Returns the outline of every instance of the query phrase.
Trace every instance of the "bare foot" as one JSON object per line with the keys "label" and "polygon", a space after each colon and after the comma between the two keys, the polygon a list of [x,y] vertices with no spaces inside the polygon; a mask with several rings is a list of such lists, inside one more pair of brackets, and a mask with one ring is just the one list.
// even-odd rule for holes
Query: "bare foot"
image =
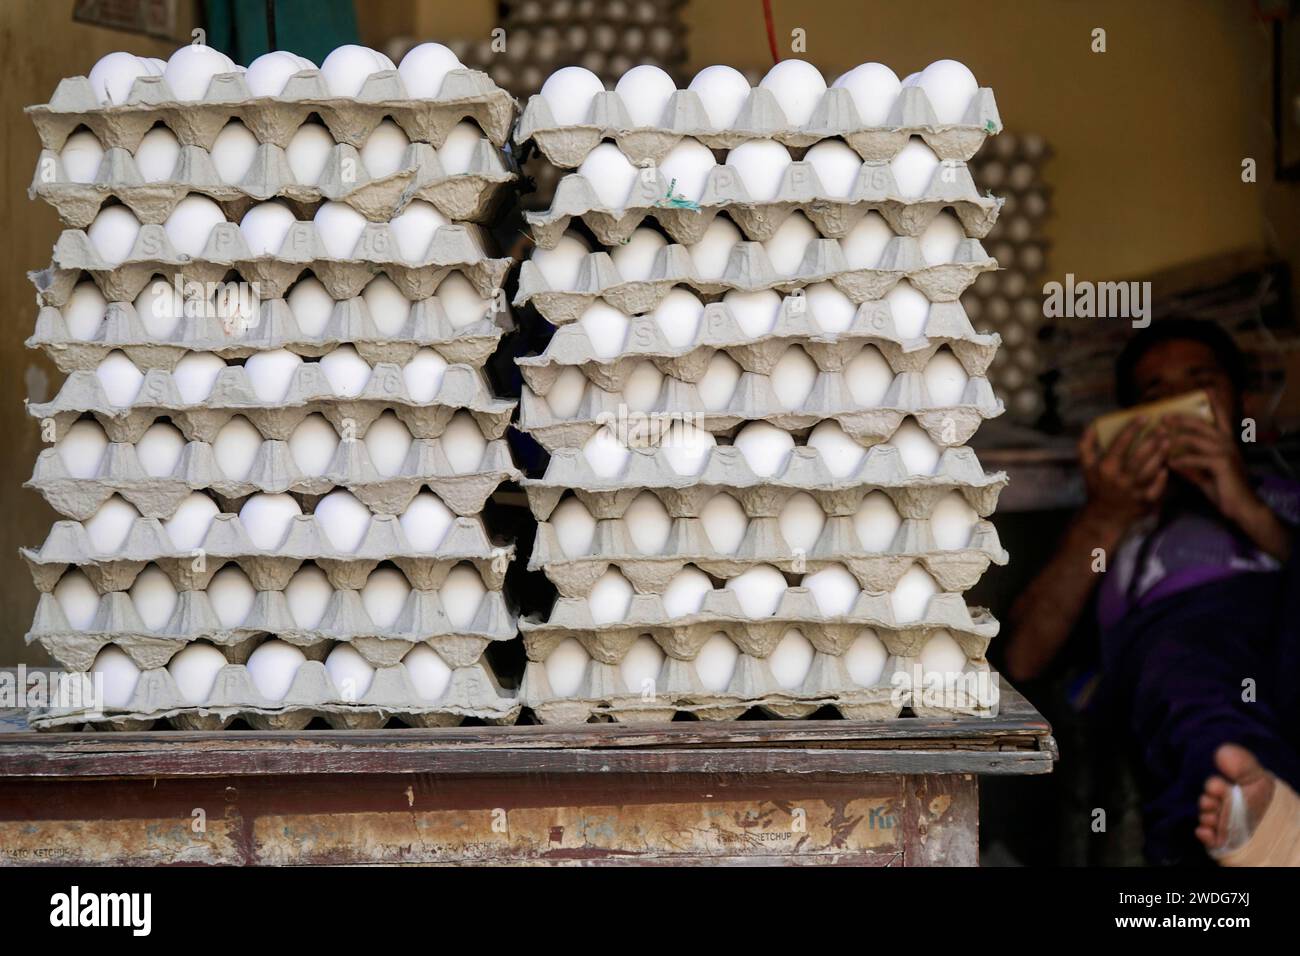
{"label": "bare foot", "polygon": [[1228,836],[1228,823],[1231,804],[1231,791],[1234,784],[1241,787],[1247,810],[1247,828],[1252,835],[1271,801],[1274,790],[1274,776],[1260,765],[1251,752],[1235,744],[1224,744],[1215,752],[1215,762],[1222,775],[1209,778],[1199,802],[1200,813],[1196,836],[1208,849],[1217,849],[1223,846]]}

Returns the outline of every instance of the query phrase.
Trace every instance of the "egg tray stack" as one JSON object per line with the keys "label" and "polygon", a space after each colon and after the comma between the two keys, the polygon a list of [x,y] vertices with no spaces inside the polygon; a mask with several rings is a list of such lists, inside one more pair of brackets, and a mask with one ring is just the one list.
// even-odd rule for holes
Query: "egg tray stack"
{"label": "egg tray stack", "polygon": [[[689,712],[703,719],[734,719],[754,707],[776,717],[805,718],[826,705],[851,719],[890,719],[909,707],[917,714],[994,715],[997,702],[953,707],[895,692],[899,677],[912,672],[921,648],[936,630],[949,630],[967,658],[966,674],[991,673],[984,654],[999,625],[986,610],[967,607],[962,596],[992,563],[1007,560],[988,517],[1007,478],[984,472],[966,441],[984,419],[1003,411],[985,376],[1000,340],[974,331],[958,300],[981,273],[998,268],[978,241],[995,223],[1000,203],[977,192],[964,163],[1000,125],[991,91],[981,89],[960,126],[939,127],[922,90],[904,88],[888,128],[864,128],[845,90],[830,89],[805,128],[790,128],[769,91],[755,88],[732,131],[711,131],[694,92],[677,91],[659,128],[631,130],[617,93],[597,94],[585,125],[560,129],[540,96],[530,99],[515,132],[559,167],[575,168],[599,142],[612,139],[633,164],[651,164],[623,209],[602,208],[590,183],[574,172],[561,180],[551,209],[528,216],[539,247],[553,247],[571,220],[579,217],[606,247],[625,240],[645,218],[654,218],[673,240],[658,254],[649,280],[625,281],[606,250],[584,257],[573,288],[553,289],[535,263],[523,262],[515,305],[532,304],[557,330],[543,355],[518,359],[524,381],[519,424],[551,453],[544,476],[522,482],[539,527],[530,567],[543,569],[560,594],[548,617],[520,619],[528,659],[520,698],[543,722],[654,721]],[[755,138],[774,138],[796,151],[828,137],[843,137],[867,162],[848,201],[824,195],[810,165],[793,162],[775,202],[751,203],[732,168],[712,170],[698,211],[678,208],[653,164],[687,135],[718,151]],[[697,467],[681,467],[665,447],[630,447],[618,475],[598,474],[582,448],[603,425],[618,422],[619,393],[635,365],[648,359],[668,377],[647,420],[689,419],[721,440]],[[734,591],[715,587],[695,614],[669,616],[662,596],[670,578],[689,563],[722,581],[765,563],[793,577],[842,563],[863,590],[847,614],[824,616],[808,587],[787,587],[769,618],[747,617]],[[758,475],[739,449],[723,443],[747,422],[766,420],[799,436],[795,449],[777,470]],[[849,270],[835,240],[873,208],[898,232],[876,269]],[[811,243],[795,276],[779,276],[760,245],[793,210],[803,210],[824,237]],[[868,408],[855,405],[843,373],[847,360],[866,344],[877,346],[895,375],[883,404]],[[801,345],[818,367],[818,381],[802,407],[789,410],[776,401],[768,375],[788,345]],[[690,287],[707,302],[693,342],[669,345],[650,312],[676,284]],[[721,279],[700,279],[686,248],[722,212],[743,232]],[[916,134],[945,161],[922,197],[903,198],[887,163]],[[776,326],[764,336],[747,336],[720,297],[731,289],[787,292]],[[883,490],[904,520],[884,552],[866,553],[851,518],[868,493]],[[966,548],[939,551],[928,523],[936,501],[957,490],[980,517]],[[832,418],[867,449],[855,473],[836,476],[816,449],[802,444],[809,427]],[[737,499],[749,520],[743,539],[731,555],[713,549],[699,517],[706,502],[720,492]],[[673,520],[662,554],[645,554],[636,547],[625,511],[646,490],[658,497]],[[927,267],[915,238],[944,207],[956,211],[968,235],[953,263]],[[777,518],[785,502],[798,493],[809,493],[828,516],[821,535],[806,553],[787,544]],[[959,405],[939,408],[929,400],[921,370],[946,345],[970,376]],[[588,556],[567,556],[551,519],[557,505],[572,492],[598,522]],[[907,417],[914,418],[943,450],[932,475],[909,474],[896,447],[884,444]],[[933,302],[924,337],[902,336],[882,296],[906,277]],[[602,356],[579,320],[586,307],[601,298],[630,317],[621,352]],[[725,691],[706,690],[693,663],[710,634],[722,631],[741,651]],[[622,621],[597,622],[586,599],[596,580],[611,566],[627,577],[636,592]],[[801,289],[827,279],[860,306],[848,329],[824,332]],[[888,593],[918,563],[941,587],[918,621],[897,622]],[[768,659],[789,628],[801,630],[816,652],[801,686],[782,688]],[[590,657],[578,693],[563,698],[552,691],[545,661],[569,637],[576,637]],[[851,678],[844,654],[865,627],[877,631],[889,655],[877,683],[860,687]],[[707,411],[695,385],[719,350],[744,370],[729,405]],[[650,695],[626,685],[619,666],[639,639],[649,635],[667,656]],[[560,419],[545,401],[548,391],[567,367],[578,367],[590,382],[573,417]]]}
{"label": "egg tray stack", "polygon": [[[126,105],[99,107],[85,77],[63,80],[49,105],[29,108],[44,146],[32,194],[52,203],[66,222],[49,268],[33,275],[40,312],[29,346],[44,350],[68,376],[54,399],[28,408],[57,438],[79,419],[94,418],[110,442],[93,478],[73,476],[55,447],[42,452],[30,482],[62,516],[39,549],[22,551],[41,596],[27,642],[40,644],[61,667],[84,674],[105,645],[118,645],[143,673],[124,708],[47,710],[31,722],[37,727],[143,729],[162,721],[179,728],[218,729],[240,718],[261,729],[298,729],[320,716],[334,727],[379,727],[393,717],[418,726],[453,725],[469,717],[512,724],[520,709],[515,693],[503,689],[483,655],[490,642],[513,639],[518,629],[501,589],[513,548],[492,542],[479,512],[499,482],[518,477],[503,436],[515,403],[494,398],[482,369],[511,320],[502,308],[467,326],[453,323],[436,292],[451,272],[461,272],[485,299],[495,298],[511,263],[485,252],[476,226],[456,224],[438,229],[424,257],[404,260],[387,221],[413,199],[425,198],[450,217],[483,218],[510,178],[500,154],[514,115],[514,100],[480,72],[453,70],[435,100],[408,99],[395,72],[373,74],[355,99],[328,96],[315,70],[293,76],[281,97],[252,99],[239,74],[217,76],[201,102],[177,103],[160,77],[138,78]],[[351,257],[330,256],[312,221],[296,222],[276,255],[252,255],[235,222],[217,223],[197,257],[177,253],[159,222],[190,191],[209,195],[233,219],[261,198],[284,197],[302,221],[322,199],[344,200],[370,219]],[[362,392],[346,399],[335,394],[320,366],[308,360],[296,369],[282,401],[262,401],[239,364],[222,370],[203,402],[182,399],[170,371],[189,352],[211,352],[229,361],[284,348],[309,360],[350,344],[372,369]],[[335,548],[311,513],[294,518],[277,548],[259,548],[236,512],[254,492],[291,493],[309,507],[334,488],[347,488],[373,513],[369,526],[355,551]],[[245,324],[214,313],[184,318],[168,337],[151,336],[132,302],[157,273],[182,283],[256,282],[261,299],[257,321]],[[244,666],[253,650],[271,636],[298,646],[307,658],[282,701],[264,699]],[[338,141],[321,183],[293,184],[283,150],[296,128],[316,114]],[[186,701],[165,665],[195,640],[214,645],[228,658],[206,702]],[[206,150],[231,118],[240,119],[262,141],[252,170],[238,186],[220,183]],[[122,262],[106,263],[82,228],[110,198],[130,207],[144,223]],[[426,486],[457,516],[435,551],[416,549],[395,516]],[[335,590],[322,620],[312,629],[296,625],[282,589],[304,562],[315,562]],[[343,436],[322,476],[303,475],[286,445],[295,426],[318,412]],[[379,564],[394,564],[413,587],[394,624],[377,626],[363,608],[358,591]],[[237,415],[246,418],[264,438],[248,475],[237,480],[221,473],[211,445],[219,429]],[[356,150],[386,116],[398,123],[413,141],[400,172],[372,181]],[[168,182],[143,183],[130,151],[157,121],[169,125],[182,144],[179,164]],[[258,591],[251,612],[238,627],[223,626],[205,589],[222,566],[234,563]],[[383,411],[392,409],[414,439],[398,473],[381,476],[361,440]],[[146,627],[126,589],[152,564],[165,573],[179,594],[175,610],[162,628]],[[171,476],[146,475],[133,443],[158,419],[170,420],[188,441]],[[163,524],[195,489],[210,491],[220,509],[197,548],[176,548]],[[488,590],[469,626],[453,626],[437,589],[461,562],[474,566]],[[319,279],[336,304],[323,332],[303,332],[283,296],[306,273]],[[98,554],[82,523],[115,494],[140,512],[117,550]],[[465,116],[478,123],[486,137],[468,174],[444,176],[433,150]],[[415,303],[402,330],[381,333],[360,292],[380,272]],[[69,134],[84,126],[107,147],[95,184],[70,183],[58,152]],[[457,410],[466,410],[488,441],[480,465],[469,472],[452,467],[442,433]],[[377,671],[359,700],[336,687],[321,662],[338,642],[349,642]],[[52,592],[65,571],[81,569],[101,597],[89,627],[73,627]],[[401,659],[419,643],[431,647],[451,670],[448,686],[437,700],[422,699]],[[111,403],[94,369],[116,349],[144,373],[141,388],[128,406]],[[74,336],[65,311],[77,283],[89,277],[110,303],[93,336]],[[434,395],[412,396],[401,368],[424,346],[449,362]]]}

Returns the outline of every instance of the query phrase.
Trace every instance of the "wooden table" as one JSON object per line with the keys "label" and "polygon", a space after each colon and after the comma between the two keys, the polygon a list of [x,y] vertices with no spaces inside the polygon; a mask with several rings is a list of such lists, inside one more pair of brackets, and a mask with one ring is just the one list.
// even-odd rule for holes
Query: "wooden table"
{"label": "wooden table", "polygon": [[1003,682],[1001,714],[993,719],[901,719],[889,722],[803,721],[678,722],[648,726],[607,724],[359,731],[66,733],[32,732],[14,711],[0,718],[0,864],[130,864],[690,864],[975,865],[978,861],[978,774],[1048,774],[1057,755],[1050,727],[1024,698]]}

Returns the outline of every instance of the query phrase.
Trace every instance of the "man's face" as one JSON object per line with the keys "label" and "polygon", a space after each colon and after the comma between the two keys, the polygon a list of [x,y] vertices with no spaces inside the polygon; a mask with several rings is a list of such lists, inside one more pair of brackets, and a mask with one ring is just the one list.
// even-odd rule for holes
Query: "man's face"
{"label": "man's face", "polygon": [[1134,376],[1139,402],[1143,403],[1173,397],[1198,389],[1208,392],[1217,414],[1227,417],[1235,414],[1237,400],[1232,383],[1210,347],[1202,343],[1188,340],[1170,340],[1156,345],[1144,354],[1135,367]]}

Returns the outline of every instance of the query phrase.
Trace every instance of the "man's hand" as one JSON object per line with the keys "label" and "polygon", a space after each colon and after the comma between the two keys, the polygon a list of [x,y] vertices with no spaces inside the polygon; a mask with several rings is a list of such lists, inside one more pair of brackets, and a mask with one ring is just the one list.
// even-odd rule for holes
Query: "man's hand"
{"label": "man's hand", "polygon": [[1170,443],[1167,434],[1161,425],[1139,438],[1148,421],[1140,416],[1128,424],[1103,454],[1094,427],[1090,425],[1080,441],[1079,454],[1088,494],[1088,510],[1092,519],[1123,532],[1136,520],[1154,509],[1163,495],[1168,482],[1167,458]]}

